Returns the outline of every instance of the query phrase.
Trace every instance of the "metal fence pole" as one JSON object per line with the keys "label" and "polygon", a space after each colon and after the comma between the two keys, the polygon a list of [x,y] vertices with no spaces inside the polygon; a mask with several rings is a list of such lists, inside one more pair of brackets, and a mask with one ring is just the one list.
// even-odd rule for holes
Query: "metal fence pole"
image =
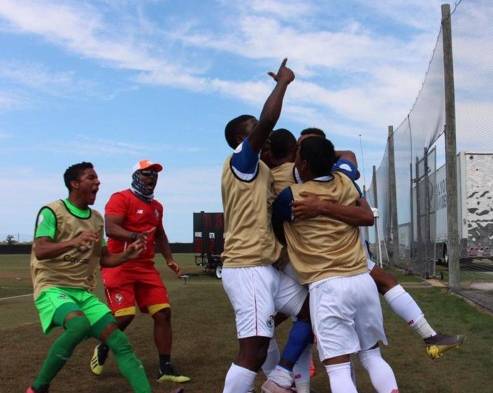
{"label": "metal fence pole", "polygon": [[414,202],[414,197],[413,176],[413,172],[412,163],[409,164],[410,172],[410,202],[410,230],[411,232],[409,238],[410,238],[409,251],[409,257],[407,269],[409,271],[411,271],[411,267],[412,261],[415,257],[416,252],[414,230],[416,224],[414,220],[414,213],[415,209]]}
{"label": "metal fence pole", "polygon": [[415,167],[415,182],[416,204],[416,227],[417,231],[415,265],[419,270],[420,274],[424,273],[422,268],[421,270],[421,265],[423,261],[423,245],[422,222],[422,214],[421,191],[421,174],[419,170],[419,163],[420,161],[418,156],[416,156]]}
{"label": "metal fence pole", "polygon": [[[363,229],[364,237],[365,241],[369,241],[369,228],[368,226],[364,226]],[[367,201],[367,194],[366,185],[363,185],[363,196]]]}
{"label": "metal fence pole", "polygon": [[460,251],[458,219],[457,172],[457,159],[455,106],[454,74],[453,65],[452,40],[450,4],[442,4],[441,8],[442,16],[443,48],[445,99],[446,124],[445,131],[446,180],[447,200],[447,250],[449,261],[449,289],[455,290],[460,288],[460,267],[459,263]]}
{"label": "metal fence pole", "polygon": [[[380,217],[379,213],[375,221],[376,243],[376,250],[375,250],[377,258],[378,265],[381,266],[382,257],[380,239],[379,229]],[[372,170],[372,185],[374,201],[374,208],[378,209],[378,203],[377,182],[377,178],[376,167],[377,166],[373,165]]]}
{"label": "metal fence pole", "polygon": [[399,264],[399,229],[398,225],[397,202],[396,184],[395,163],[394,141],[393,134],[393,126],[388,126],[388,167],[389,207],[389,215],[391,231],[392,251],[392,257],[389,262],[395,266]]}
{"label": "metal fence pole", "polygon": [[430,266],[431,254],[430,250],[431,236],[431,223],[430,216],[431,212],[430,203],[429,171],[428,156],[429,151],[428,148],[424,148],[424,195],[424,237],[424,258],[425,268],[424,273],[426,278],[429,278],[431,271]]}

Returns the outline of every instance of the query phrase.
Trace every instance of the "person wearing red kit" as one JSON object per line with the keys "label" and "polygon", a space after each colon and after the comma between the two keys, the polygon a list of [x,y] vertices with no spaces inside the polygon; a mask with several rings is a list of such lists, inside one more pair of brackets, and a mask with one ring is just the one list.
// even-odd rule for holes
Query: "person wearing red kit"
{"label": "person wearing red kit", "polygon": [[[105,225],[109,250],[123,250],[133,241],[140,238],[145,241],[146,249],[138,258],[128,262],[124,267],[101,269],[108,304],[117,320],[120,329],[125,330],[135,317],[137,305],[141,311],[149,314],[154,319],[154,338],[159,357],[158,382],[168,381],[182,383],[191,379],[177,372],[170,360],[172,342],[171,311],[167,290],[154,264],[155,251],[162,254],[168,267],[179,276],[181,271],[172,254],[166,233],[163,226],[163,205],[153,197],[159,174],[163,169],[162,165],[145,160],[141,160],[134,166],[131,188],[113,194],[105,207]],[[108,355],[108,346],[99,343],[94,350],[90,364],[91,371],[96,375],[100,375]]]}

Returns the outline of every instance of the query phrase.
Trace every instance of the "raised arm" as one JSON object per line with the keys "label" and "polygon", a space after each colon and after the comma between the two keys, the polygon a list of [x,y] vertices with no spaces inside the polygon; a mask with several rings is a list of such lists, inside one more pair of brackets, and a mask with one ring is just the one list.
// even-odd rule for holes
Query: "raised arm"
{"label": "raised arm", "polygon": [[284,59],[277,73],[269,72],[269,75],[276,81],[276,85],[264,105],[259,120],[254,129],[248,138],[252,148],[256,153],[260,152],[265,142],[276,124],[281,112],[284,97],[287,87],[295,78],[293,71],[286,66],[287,59]]}

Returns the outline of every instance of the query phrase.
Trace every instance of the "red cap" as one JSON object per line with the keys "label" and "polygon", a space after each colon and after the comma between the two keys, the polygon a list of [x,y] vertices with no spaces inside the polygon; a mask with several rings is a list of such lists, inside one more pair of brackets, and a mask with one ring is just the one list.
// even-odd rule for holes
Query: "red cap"
{"label": "red cap", "polygon": [[154,170],[158,172],[162,171],[163,170],[163,166],[162,165],[158,163],[154,163],[148,160],[141,160],[136,163],[134,167],[134,171],[141,170]]}

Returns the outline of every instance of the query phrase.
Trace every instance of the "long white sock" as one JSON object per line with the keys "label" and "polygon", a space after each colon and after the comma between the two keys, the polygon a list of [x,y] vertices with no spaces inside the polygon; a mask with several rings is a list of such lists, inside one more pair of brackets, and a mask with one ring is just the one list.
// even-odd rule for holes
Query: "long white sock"
{"label": "long white sock", "polygon": [[257,373],[232,363],[228,371],[225,379],[225,383],[223,393],[247,393],[253,386],[254,381]]}
{"label": "long white sock", "polygon": [[364,368],[365,368],[369,375],[373,386],[378,393],[393,393],[398,392],[397,383],[393,371],[388,363],[383,359],[379,348],[359,352],[359,357]]}
{"label": "long white sock", "polygon": [[293,370],[295,381],[296,388],[298,393],[310,393],[310,367],[312,359],[312,344],[308,344],[295,364]]}
{"label": "long white sock", "polygon": [[265,376],[268,377],[274,369],[280,360],[280,352],[275,338],[271,338],[268,349],[266,358],[262,366],[262,370]]}
{"label": "long white sock", "polygon": [[357,393],[356,388],[351,378],[351,366],[350,362],[338,364],[325,366],[328,376],[329,376],[331,392],[334,393]]}
{"label": "long white sock", "polygon": [[289,388],[291,387],[294,380],[293,373],[279,365],[275,367],[275,369],[269,374],[269,379],[273,381],[280,386],[284,388]]}
{"label": "long white sock", "polygon": [[423,312],[415,301],[407,291],[400,285],[397,285],[385,293],[384,298],[394,312],[408,323],[423,339],[435,335],[436,333],[431,327],[425,318]]}

